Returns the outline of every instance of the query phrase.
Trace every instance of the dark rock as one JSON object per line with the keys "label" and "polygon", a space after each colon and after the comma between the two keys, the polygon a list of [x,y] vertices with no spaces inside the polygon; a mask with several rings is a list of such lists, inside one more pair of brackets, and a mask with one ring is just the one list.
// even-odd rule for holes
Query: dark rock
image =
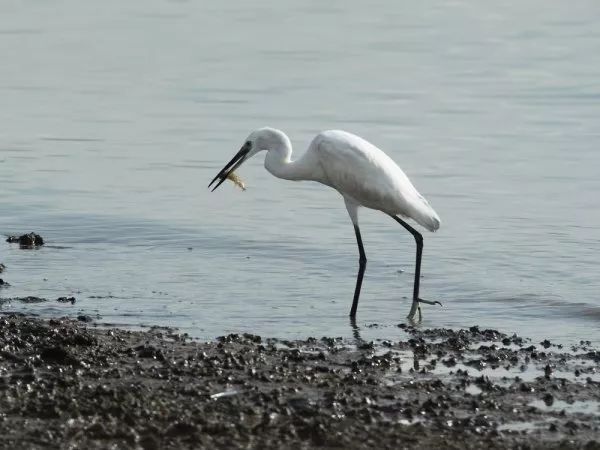
{"label": "dark rock", "polygon": [[6,241],[10,243],[18,243],[21,248],[32,248],[44,245],[44,241],[42,237],[38,234],[31,232],[33,233],[26,234],[19,236],[9,236]]}
{"label": "dark rock", "polygon": [[165,433],[168,436],[174,437],[175,436],[188,436],[199,431],[198,427],[194,424],[182,422],[176,422],[168,427]]}
{"label": "dark rock", "polygon": [[572,430],[577,430],[579,427],[575,422],[570,420],[565,423],[565,427]]}
{"label": "dark rock", "polygon": [[456,366],[457,362],[456,358],[454,357],[450,357],[445,360],[442,360],[442,362],[445,366],[449,367],[453,367]]}
{"label": "dark rock", "polygon": [[66,348],[57,346],[47,347],[42,349],[40,353],[40,358],[47,362],[65,365],[73,365],[79,363],[76,359]]}
{"label": "dark rock", "polygon": [[141,345],[134,349],[138,352],[138,356],[142,358],[152,358],[161,361],[165,360],[165,356],[161,350],[151,345]]}

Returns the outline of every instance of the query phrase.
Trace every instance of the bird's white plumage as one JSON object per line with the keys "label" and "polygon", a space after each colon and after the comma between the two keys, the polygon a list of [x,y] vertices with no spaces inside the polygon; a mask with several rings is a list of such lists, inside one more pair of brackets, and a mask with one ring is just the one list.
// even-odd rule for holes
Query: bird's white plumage
{"label": "bird's white plumage", "polygon": [[312,180],[330,186],[342,194],[353,222],[357,223],[356,207],[361,206],[412,219],[429,230],[436,231],[440,225],[440,218],[427,201],[416,189],[401,168],[385,153],[377,147],[364,139],[351,133],[339,130],[330,130],[319,133],[313,140],[305,154],[295,161],[291,160],[292,149],[290,141],[283,132],[270,128],[262,128],[250,134],[248,141],[252,143],[253,151],[249,154],[248,158],[263,150],[268,150],[264,165],[272,174],[280,178],[295,180]]}
{"label": "bird's white plumage", "polygon": [[441,220],[424,197],[420,195],[406,175],[390,157],[374,145],[356,135],[340,130],[328,130],[317,135],[307,151],[316,154],[325,178],[319,181],[336,189],[344,196],[348,203],[383,211],[389,214],[412,218],[418,223],[431,231],[438,230]]}

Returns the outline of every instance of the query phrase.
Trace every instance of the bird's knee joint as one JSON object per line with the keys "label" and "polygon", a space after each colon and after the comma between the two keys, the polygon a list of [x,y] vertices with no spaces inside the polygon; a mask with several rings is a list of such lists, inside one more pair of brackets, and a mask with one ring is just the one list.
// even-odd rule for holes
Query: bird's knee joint
{"label": "bird's knee joint", "polygon": [[362,256],[362,254],[359,258],[359,261],[361,265],[365,264],[367,263],[367,259],[366,256]]}

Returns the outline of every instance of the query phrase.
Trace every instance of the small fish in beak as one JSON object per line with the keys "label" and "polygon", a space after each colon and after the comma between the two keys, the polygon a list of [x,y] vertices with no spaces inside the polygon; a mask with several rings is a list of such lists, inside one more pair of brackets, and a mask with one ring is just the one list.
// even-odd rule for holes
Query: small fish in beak
{"label": "small fish in beak", "polygon": [[247,190],[246,189],[245,184],[242,180],[237,174],[232,171],[230,172],[229,172],[226,178],[230,180],[231,181],[243,191]]}

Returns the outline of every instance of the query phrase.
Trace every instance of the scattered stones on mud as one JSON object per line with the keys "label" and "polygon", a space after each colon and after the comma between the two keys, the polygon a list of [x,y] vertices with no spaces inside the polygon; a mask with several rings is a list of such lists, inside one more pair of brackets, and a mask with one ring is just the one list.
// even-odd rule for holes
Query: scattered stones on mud
{"label": "scattered stones on mud", "polygon": [[2,263],[0,263],[0,273],[3,273],[6,268],[6,266]]}
{"label": "scattered stones on mud", "polygon": [[28,234],[24,234],[20,236],[8,236],[6,241],[10,243],[18,243],[21,248],[33,248],[38,247],[44,245],[44,241],[41,235],[32,232]]}
{"label": "scattered stones on mud", "polygon": [[585,342],[564,353],[556,345],[533,344],[525,339],[475,327],[467,330],[421,329],[403,325],[408,339],[401,341],[363,342],[357,328],[355,342],[329,337],[299,341],[269,339],[249,334],[231,334],[206,343],[196,342],[172,329],[155,327],[143,332],[117,329],[96,329],[74,319],[41,320],[14,314],[0,315],[0,448],[127,448],[160,449],[199,448],[445,448],[600,449],[600,381],[598,377],[599,351]]}

